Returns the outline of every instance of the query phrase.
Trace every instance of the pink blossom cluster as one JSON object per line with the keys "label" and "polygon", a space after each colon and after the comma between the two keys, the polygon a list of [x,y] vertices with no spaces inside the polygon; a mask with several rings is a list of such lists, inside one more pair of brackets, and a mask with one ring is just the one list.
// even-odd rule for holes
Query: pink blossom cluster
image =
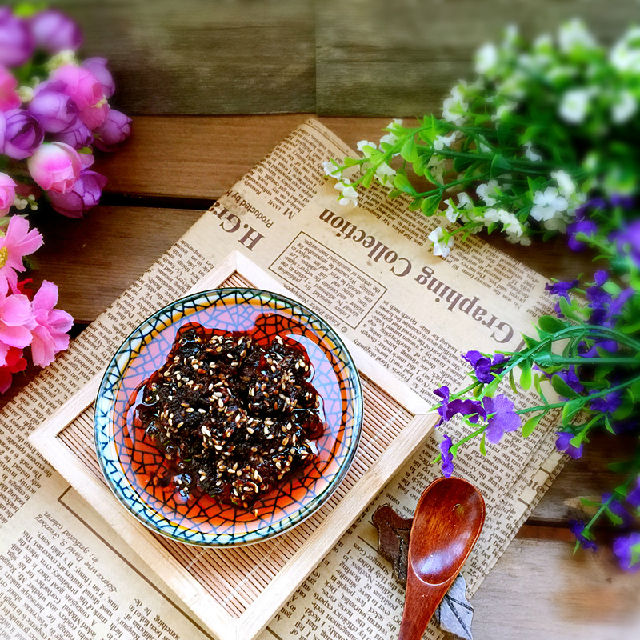
{"label": "pink blossom cluster", "polygon": [[[75,56],[81,42],[81,33],[76,23],[63,13],[52,9],[41,10],[27,18],[17,16],[6,6],[0,9],[0,155],[1,166],[17,167],[12,176],[0,172],[0,215],[6,215],[13,205],[19,208],[34,204],[43,191],[55,210],[68,217],[79,217],[98,203],[107,178],[93,170],[93,146],[103,151],[112,151],[130,135],[131,119],[119,111],[111,108],[108,101],[114,93],[114,81],[104,58],[88,58],[81,62]],[[52,55],[44,64],[39,62],[43,53]],[[25,82],[24,69],[35,69]],[[20,161],[26,161],[26,171],[20,171]],[[24,84],[18,85],[18,76]]]}
{"label": "pink blossom cluster", "polygon": [[33,293],[29,288],[30,279],[18,280],[18,274],[25,271],[23,258],[38,249],[43,243],[41,234],[35,229],[30,229],[28,220],[17,215],[10,218],[4,237],[0,238],[0,393],[6,392],[11,385],[13,374],[26,369],[25,349],[30,348],[31,358],[35,365],[43,367],[51,363],[56,353],[67,348],[69,343],[69,332],[74,320],[67,312],[55,308],[58,300],[58,287],[45,279],[37,292]]}

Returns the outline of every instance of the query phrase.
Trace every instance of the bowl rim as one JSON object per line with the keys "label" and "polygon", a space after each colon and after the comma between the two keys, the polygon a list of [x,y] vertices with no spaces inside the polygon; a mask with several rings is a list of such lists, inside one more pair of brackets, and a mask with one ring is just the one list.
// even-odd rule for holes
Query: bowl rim
{"label": "bowl rim", "polygon": [[[289,531],[319,510],[341,483],[352,464],[361,439],[363,416],[363,396],[359,371],[348,349],[338,334],[324,318],[300,302],[289,297],[269,290],[252,287],[221,287],[195,292],[172,301],[152,313],[139,323],[126,337],[110,359],[101,380],[95,402],[94,421],[94,444],[102,473],[110,490],[127,511],[150,530],[171,540],[195,546],[212,547],[238,547],[272,539]],[[351,445],[337,472],[327,486],[308,503],[274,525],[269,525],[241,535],[243,540],[237,540],[238,535],[215,533],[197,533],[203,540],[192,540],[163,529],[152,519],[133,509],[133,503],[138,502],[143,512],[149,511],[165,522],[169,522],[167,518],[148,505],[129,483],[129,488],[135,495],[131,498],[124,496],[121,487],[114,482],[106,468],[108,461],[104,454],[105,445],[99,441],[100,430],[106,430],[110,419],[104,420],[111,412],[100,409],[105,402],[111,410],[115,397],[112,393],[111,399],[104,397],[114,382],[113,375],[117,371],[117,379],[121,379],[133,355],[141,353],[142,342],[133,349],[129,346],[134,339],[143,341],[151,327],[146,326],[153,321],[184,303],[193,303],[202,297],[215,296],[219,299],[225,295],[239,292],[246,296],[270,297],[283,302],[288,306],[301,311],[306,323],[309,316],[317,322],[343,355],[340,359],[344,362],[353,391],[353,421]],[[128,352],[126,363],[122,368],[118,361]],[[167,323],[165,328],[185,317],[184,312],[180,317]]]}

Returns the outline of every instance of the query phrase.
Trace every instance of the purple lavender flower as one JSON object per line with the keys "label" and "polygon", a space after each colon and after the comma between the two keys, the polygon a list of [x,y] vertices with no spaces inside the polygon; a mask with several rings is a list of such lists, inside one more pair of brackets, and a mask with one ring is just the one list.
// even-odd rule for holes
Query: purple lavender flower
{"label": "purple lavender flower", "polygon": [[611,493],[607,492],[602,495],[601,503],[605,503],[608,502],[608,508],[611,513],[621,519],[623,524],[629,525],[631,522],[631,517],[619,500],[613,499]]}
{"label": "purple lavender flower", "polygon": [[443,475],[447,478],[451,476],[454,470],[453,455],[450,450],[452,442],[450,437],[446,433],[443,437],[442,443],[440,444],[440,448],[442,456],[442,460],[441,464],[442,470]]}
{"label": "purple lavender flower", "polygon": [[450,402],[450,391],[447,386],[443,386],[433,392],[443,400],[438,408],[438,412],[443,421],[447,421],[455,415],[460,414],[469,416],[471,422],[477,422],[480,417],[484,418],[486,414],[480,402],[467,399],[455,399]]}
{"label": "purple lavender flower", "polygon": [[26,21],[13,15],[12,11],[7,7],[0,7],[0,64],[10,67],[20,66],[32,55],[34,48],[33,38],[28,28]]}
{"label": "purple lavender flower", "polygon": [[574,459],[578,459],[582,457],[583,449],[583,445],[581,444],[577,447],[571,444],[571,439],[575,436],[571,433],[567,432],[556,432],[558,436],[555,445],[558,450],[564,452],[572,458]]}
{"label": "purple lavender flower", "polygon": [[37,87],[33,98],[28,107],[30,113],[37,119],[44,130],[50,133],[58,133],[72,126],[78,119],[78,110],[76,105],[64,91],[64,85],[56,82],[44,82]]}
{"label": "purple lavender flower", "polygon": [[557,372],[558,377],[559,377],[572,389],[577,393],[581,393],[584,389],[583,385],[581,384],[574,365],[570,365],[566,370],[562,370]]}
{"label": "purple lavender flower", "polygon": [[494,355],[492,364],[492,368],[495,373],[501,374],[509,360],[509,357],[504,354],[498,353]]}
{"label": "purple lavender flower", "polygon": [[44,136],[44,132],[37,119],[26,110],[14,109],[0,114],[0,118],[4,117],[4,140],[2,146],[2,152],[14,159],[24,159],[32,155],[35,150],[42,143]]}
{"label": "purple lavender flower", "polygon": [[577,540],[582,547],[586,549],[590,549],[596,551],[598,547],[594,541],[588,538],[584,534],[585,524],[578,520],[569,520],[569,526],[570,530]]}
{"label": "purple lavender flower", "polygon": [[93,132],[78,118],[70,127],[54,135],[53,138],[57,141],[66,143],[76,149],[91,145],[94,140]]}
{"label": "purple lavender flower", "polygon": [[103,189],[107,182],[106,177],[92,170],[83,170],[70,191],[64,194],[56,193],[52,191],[48,192],[49,198],[54,209],[63,215],[72,218],[79,218],[89,209],[98,204]]}
{"label": "purple lavender flower", "polygon": [[521,425],[521,420],[518,414],[515,413],[513,402],[503,394],[499,394],[494,397],[485,397],[483,400],[483,405],[487,415],[489,417],[486,432],[486,437],[489,442],[494,444],[500,441],[505,432],[517,430]]}
{"label": "purple lavender flower", "polygon": [[615,539],[612,546],[613,552],[621,568],[626,571],[633,572],[640,570],[640,532],[633,532],[627,535],[619,537]]}
{"label": "purple lavender flower", "polygon": [[636,220],[619,230],[616,234],[615,232],[613,239],[615,239],[619,251],[623,253],[629,253],[636,265],[640,266],[640,220]]}
{"label": "purple lavender flower", "polygon": [[590,402],[590,408],[594,411],[605,413],[613,413],[617,410],[621,403],[621,395],[619,391],[614,391],[606,395],[595,399]]}
{"label": "purple lavender flower", "polygon": [[489,383],[494,379],[494,375],[491,372],[491,359],[485,356],[480,352],[476,350],[470,350],[462,357],[473,366],[475,374],[479,382]]}
{"label": "purple lavender flower", "polygon": [[568,300],[570,291],[574,288],[578,286],[579,281],[577,279],[570,281],[559,281],[552,283],[546,283],[545,288],[550,294],[557,295],[563,297]]}
{"label": "purple lavender flower", "polygon": [[81,64],[81,66],[91,72],[91,73],[98,81],[102,86],[104,95],[107,99],[111,97],[115,90],[115,84],[112,76],[107,67],[107,62],[106,58],[98,57],[92,57],[84,60]]}
{"label": "purple lavender flower", "polygon": [[82,35],[79,27],[73,20],[63,13],[54,9],[46,9],[35,14],[29,21],[29,27],[36,46],[51,54],[57,53],[63,50],[77,50],[82,42]]}
{"label": "purple lavender flower", "polygon": [[634,197],[635,196],[623,194],[614,194],[609,197],[610,204],[614,207],[620,207],[624,209],[629,209],[633,208],[635,200]]}
{"label": "purple lavender flower", "polygon": [[495,354],[492,362],[491,358],[483,355],[482,353],[476,350],[470,350],[462,357],[473,366],[476,377],[479,382],[485,383],[489,383],[495,378],[495,373],[499,373],[504,370],[504,366],[508,361],[508,357],[503,354]]}
{"label": "purple lavender flower", "polygon": [[94,131],[96,146],[103,151],[113,151],[120,144],[129,137],[131,129],[131,118],[119,111],[111,109],[108,113],[104,122],[99,128]]}
{"label": "purple lavender flower", "polygon": [[569,248],[573,251],[581,251],[585,246],[584,241],[576,238],[577,234],[583,234],[588,237],[596,233],[597,229],[597,225],[594,221],[583,218],[580,218],[567,226],[568,244]]}
{"label": "purple lavender flower", "polygon": [[634,487],[630,490],[626,498],[627,503],[635,509],[640,509],[640,474],[636,479],[636,483]]}
{"label": "purple lavender flower", "polygon": [[607,207],[607,203],[605,199],[601,197],[594,197],[587,201],[576,209],[576,216],[582,217],[589,211],[601,209],[605,209]]}

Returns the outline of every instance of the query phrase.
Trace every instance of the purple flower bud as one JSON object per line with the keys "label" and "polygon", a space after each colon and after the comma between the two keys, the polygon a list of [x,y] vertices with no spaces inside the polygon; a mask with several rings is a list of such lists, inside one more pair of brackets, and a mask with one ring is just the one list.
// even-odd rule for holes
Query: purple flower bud
{"label": "purple flower bud", "polygon": [[103,151],[113,151],[117,146],[129,137],[131,129],[131,118],[120,112],[112,109],[108,113],[104,122],[99,128],[94,131],[96,146]]}
{"label": "purple flower bud", "polygon": [[631,517],[619,500],[614,499],[611,493],[607,492],[602,495],[601,502],[603,504],[608,503],[608,511],[622,520],[622,524],[629,526],[631,523]]}
{"label": "purple flower bud", "polygon": [[440,448],[442,456],[442,460],[441,464],[442,470],[443,475],[447,478],[451,476],[454,470],[453,455],[450,451],[452,443],[451,439],[446,433],[443,437],[442,443],[440,444]]}
{"label": "purple flower bud", "polygon": [[612,206],[616,207],[618,206],[624,209],[629,209],[633,208],[634,204],[634,197],[631,195],[618,194],[614,194],[609,197],[609,200]]}
{"label": "purple flower bud", "polygon": [[607,203],[605,199],[601,197],[594,197],[583,204],[577,208],[575,212],[577,217],[583,217],[585,213],[591,210],[599,210],[607,208]]}
{"label": "purple flower bud", "polygon": [[583,445],[576,447],[569,442],[575,436],[571,433],[565,432],[557,432],[558,437],[555,444],[556,448],[560,451],[564,452],[572,458],[574,459],[578,459],[582,457]]}
{"label": "purple flower bud", "polygon": [[76,149],[81,149],[82,147],[89,146],[93,143],[94,139],[93,133],[91,131],[79,118],[68,128],[52,137],[57,141],[63,142]]}
{"label": "purple flower bud", "polygon": [[26,22],[20,18],[16,18],[8,7],[0,7],[0,63],[8,67],[18,67],[23,64],[30,58],[33,51],[33,39]]}
{"label": "purple flower bud", "polygon": [[63,13],[54,9],[46,9],[33,16],[29,22],[29,27],[34,40],[37,47],[42,49],[51,54],[57,53],[63,50],[77,50],[82,42],[82,35],[79,27],[73,20]]}
{"label": "purple flower bud", "polygon": [[631,489],[627,495],[626,499],[627,503],[636,509],[640,509],[640,474],[636,479],[635,486]]}
{"label": "purple flower bud", "polygon": [[588,549],[595,551],[597,550],[597,546],[594,541],[586,537],[584,533],[585,527],[584,523],[580,521],[576,520],[569,520],[569,527],[571,531],[578,541],[583,548]]}
{"label": "purple flower bud", "polygon": [[577,287],[579,283],[577,279],[570,281],[558,281],[554,283],[547,283],[545,286],[546,291],[553,295],[557,295],[563,297],[568,300],[569,298],[569,293],[573,288]]}
{"label": "purple flower bud", "polygon": [[455,415],[460,414],[468,416],[470,421],[477,423],[479,418],[484,418],[486,414],[481,402],[468,399],[455,399],[450,402],[450,391],[447,386],[443,386],[433,392],[443,400],[437,410],[443,421],[447,421]]}
{"label": "purple flower bud", "polygon": [[475,375],[476,375],[478,381],[484,383],[489,383],[493,380],[494,376],[491,372],[491,359],[485,356],[480,352],[476,350],[470,350],[462,357],[473,366]]}
{"label": "purple flower bud", "polygon": [[608,279],[608,274],[606,270],[597,270],[594,274],[594,281],[597,286],[601,287],[605,284]]}
{"label": "purple flower bud", "polygon": [[583,241],[576,238],[577,234],[582,234],[587,237],[591,236],[597,232],[597,225],[594,221],[582,218],[572,223],[567,226],[568,242],[569,248],[573,251],[581,251],[585,246]]}
{"label": "purple flower bud", "polygon": [[104,95],[106,98],[110,98],[113,94],[115,90],[115,84],[112,76],[107,67],[107,59],[100,57],[92,57],[84,60],[81,64],[82,67],[91,72],[91,73],[102,86]]}
{"label": "purple flower bud", "polygon": [[106,177],[92,170],[83,170],[69,192],[63,194],[52,192],[48,192],[49,198],[54,209],[61,214],[71,218],[79,218],[89,209],[95,206],[98,202],[101,196],[102,190],[106,184]]}
{"label": "purple flower bud", "polygon": [[0,10],[0,64],[10,67],[21,66],[32,54],[34,49],[34,45],[32,37],[27,25],[26,21],[13,15],[10,9],[3,6]]}
{"label": "purple flower bud", "polygon": [[630,254],[637,266],[640,266],[640,220],[635,220],[615,234],[615,238],[618,248],[621,253]]}
{"label": "purple flower bud", "polygon": [[44,137],[44,132],[37,119],[25,110],[15,109],[4,113],[5,123],[4,140],[2,150],[5,154],[14,159],[24,159],[32,155],[36,148],[38,148],[42,142]]}
{"label": "purple flower bud", "polygon": [[33,98],[28,107],[30,113],[37,118],[40,124],[47,133],[58,133],[71,127],[78,118],[78,110],[75,104],[64,91],[64,87],[60,83],[52,82],[44,82],[37,87]]}
{"label": "purple flower bud", "polygon": [[613,391],[602,397],[596,398],[590,402],[590,406],[591,410],[606,413],[614,413],[619,407],[622,401],[620,393],[617,391]]}
{"label": "purple flower bud", "polygon": [[632,532],[630,534],[616,538],[612,546],[613,552],[621,568],[626,571],[633,572],[640,570],[640,532]]}
{"label": "purple flower bud", "polygon": [[562,379],[567,385],[577,393],[581,393],[584,389],[583,385],[581,384],[574,365],[570,365],[566,370],[561,370],[557,372],[558,377]]}

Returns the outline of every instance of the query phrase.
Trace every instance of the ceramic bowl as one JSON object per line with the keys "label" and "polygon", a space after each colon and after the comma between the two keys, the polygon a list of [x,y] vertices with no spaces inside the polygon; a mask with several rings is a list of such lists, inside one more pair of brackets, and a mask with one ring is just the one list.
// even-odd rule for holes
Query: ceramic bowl
{"label": "ceramic bowl", "polygon": [[[113,356],[101,383],[95,406],[95,442],[99,461],[108,484],[118,499],[136,518],[153,531],[180,542],[205,546],[235,546],[268,539],[287,531],[319,509],[343,479],[356,452],[362,424],[362,395],[358,372],[344,344],[327,323],[300,303],[268,291],[240,288],[226,288],[201,292],[176,301],[159,310],[137,327]],[[319,454],[293,478],[285,478],[280,485],[255,504],[257,514],[219,503],[207,494],[186,498],[172,487],[156,487],[152,480],[164,457],[149,440],[134,414],[142,385],[152,373],[163,365],[179,328],[189,322],[228,331],[253,329],[258,324],[267,334],[287,336],[304,344],[313,366],[313,384],[321,397],[325,432],[316,442]]]}

